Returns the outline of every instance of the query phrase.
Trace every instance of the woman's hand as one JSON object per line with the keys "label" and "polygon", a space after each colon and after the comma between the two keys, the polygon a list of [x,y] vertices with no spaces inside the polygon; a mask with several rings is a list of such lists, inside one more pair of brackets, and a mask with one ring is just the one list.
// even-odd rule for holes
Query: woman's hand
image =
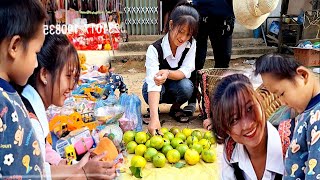
{"label": "woman's hand", "polygon": [[209,118],[208,118],[203,121],[203,125],[204,129],[208,130],[212,130],[212,120]]}
{"label": "woman's hand", "polygon": [[159,133],[163,134],[160,132],[161,126],[160,121],[158,120],[151,120],[149,124],[148,125],[148,129],[149,133],[153,136],[158,134]]}
{"label": "woman's hand", "polygon": [[81,160],[77,165],[78,165],[82,168],[83,168],[85,175],[87,178],[88,179],[106,179],[110,180],[115,178],[116,177],[116,173],[115,166],[113,162],[107,162],[99,161],[108,153],[106,152],[105,152],[90,159],[90,154],[92,151],[91,149]]}
{"label": "woman's hand", "polygon": [[166,69],[162,69],[164,70],[161,70],[155,75],[154,80],[155,84],[158,86],[162,85],[168,78],[169,74],[170,74],[170,70]]}

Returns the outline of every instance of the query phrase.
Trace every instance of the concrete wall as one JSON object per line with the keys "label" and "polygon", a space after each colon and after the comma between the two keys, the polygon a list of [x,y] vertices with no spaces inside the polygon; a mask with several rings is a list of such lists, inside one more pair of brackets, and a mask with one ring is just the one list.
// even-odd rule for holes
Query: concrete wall
{"label": "concrete wall", "polygon": [[253,37],[253,31],[245,28],[245,27],[236,22],[235,21],[234,34],[236,33],[240,35],[240,37],[247,37],[245,38],[249,37]]}
{"label": "concrete wall", "polygon": [[303,11],[312,10],[312,6],[310,2],[312,0],[290,0],[289,3],[288,10],[288,14],[295,15],[299,15],[302,8]]}

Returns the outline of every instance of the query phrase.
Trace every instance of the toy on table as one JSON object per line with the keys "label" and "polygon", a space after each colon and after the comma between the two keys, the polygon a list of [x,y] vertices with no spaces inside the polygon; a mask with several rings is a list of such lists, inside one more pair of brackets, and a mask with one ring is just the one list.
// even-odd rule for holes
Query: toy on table
{"label": "toy on table", "polygon": [[81,113],[82,121],[86,123],[94,121],[95,119],[93,112],[87,112],[85,113]]}
{"label": "toy on table", "polygon": [[102,93],[103,93],[103,89],[97,86],[93,86],[95,87],[85,88],[84,89],[84,95],[86,95],[89,99],[90,100],[95,101],[98,97],[99,99]]}
{"label": "toy on table", "polygon": [[94,142],[92,138],[93,137],[88,137],[86,138],[81,138],[78,142],[77,141],[74,145],[76,152],[79,155],[81,155],[85,153],[93,146]]}
{"label": "toy on table", "polygon": [[86,127],[90,130],[91,130],[95,129],[98,124],[95,120],[94,115],[93,117],[93,112],[82,113],[80,114],[79,112],[75,112],[68,116],[70,117],[72,121],[70,123],[70,121],[68,122],[71,126],[75,128],[74,130],[79,129],[85,127]]}
{"label": "toy on table", "polygon": [[77,155],[81,155],[85,153],[91,148],[93,147],[94,143],[93,139],[89,130],[87,127],[83,127],[83,128],[72,131],[68,134],[68,136],[62,138],[57,141],[55,147],[56,150],[60,155],[62,158],[66,153],[66,147],[69,147],[67,146],[72,145]]}
{"label": "toy on table", "polygon": [[68,131],[68,125],[65,123],[61,123],[60,125],[55,127],[53,130],[54,134],[59,138],[64,137],[71,131]]}
{"label": "toy on table", "polygon": [[95,83],[90,83],[92,84],[87,83],[81,84],[78,88],[74,90],[72,94],[73,94],[75,98],[86,98],[92,101],[95,101],[100,98],[104,91],[102,87],[99,87],[102,85],[98,85],[96,81]]}
{"label": "toy on table", "polygon": [[54,146],[52,146],[55,151],[56,149],[56,152],[58,152],[61,158],[66,158],[65,148],[70,145],[71,145],[67,140],[63,139],[58,139],[60,140],[57,140]]}
{"label": "toy on table", "polygon": [[[77,102],[73,107],[75,111],[81,113],[79,114],[83,115],[83,113],[88,113],[93,112],[95,104],[95,102],[93,101],[91,101],[85,98],[75,98]],[[85,123],[86,121],[82,115],[82,118]],[[92,118],[92,121],[94,121],[94,118]]]}
{"label": "toy on table", "polygon": [[49,125],[49,130],[52,132],[59,138],[66,136],[69,132],[75,129],[76,128],[71,126],[73,125],[69,125],[68,127],[69,122],[71,123],[72,121],[70,117],[65,115],[60,115],[62,116],[56,116],[50,120]]}
{"label": "toy on table", "polygon": [[84,53],[78,53],[78,57],[80,62],[80,67],[82,71],[86,71],[87,69],[86,64],[85,66],[86,61],[86,57]]}
{"label": "toy on table", "polygon": [[77,153],[77,155],[80,155],[85,153],[92,147],[94,143],[89,129],[87,127],[83,127],[83,128],[75,130],[75,131],[70,132],[70,134],[66,137],[64,138],[66,139],[72,144],[73,144],[75,149]]}
{"label": "toy on table", "polygon": [[67,145],[69,146],[65,147],[65,154],[68,166],[69,165],[75,164],[74,163],[75,160],[76,162],[76,156],[75,149],[73,145]]}
{"label": "toy on table", "polygon": [[101,65],[98,70],[99,72],[104,73],[108,72],[109,67],[108,69],[107,66],[103,65]]}
{"label": "toy on table", "polygon": [[84,94],[84,88],[90,88],[91,87],[91,83],[84,83],[80,84],[74,91],[73,89],[72,95],[80,95]]}
{"label": "toy on table", "polygon": [[[111,93],[116,91],[116,89],[119,89],[120,95],[128,92],[128,90],[125,83],[124,84],[124,80],[122,76],[118,74],[112,73],[114,72],[107,72],[106,77],[105,79],[106,83],[104,87],[104,90],[103,95],[105,100]],[[109,63],[109,68],[108,65],[106,66],[108,71],[111,69],[111,63]]]}
{"label": "toy on table", "polygon": [[[85,127],[87,127],[91,130],[95,128],[98,125],[97,122],[87,120],[86,116],[84,116],[77,112],[75,112],[68,116],[64,115],[56,116],[50,120],[49,125],[49,130],[53,132],[59,138],[64,137],[69,134],[69,132]],[[85,122],[82,120],[85,119]],[[91,119],[93,116],[92,114]]]}

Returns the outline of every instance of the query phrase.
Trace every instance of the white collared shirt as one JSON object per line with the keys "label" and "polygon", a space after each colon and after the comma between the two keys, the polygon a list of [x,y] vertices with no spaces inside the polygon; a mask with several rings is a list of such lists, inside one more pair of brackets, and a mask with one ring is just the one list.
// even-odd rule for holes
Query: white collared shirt
{"label": "white collared shirt", "polygon": [[[46,147],[45,149],[46,144],[45,139],[47,136],[49,132],[49,125],[46,114],[45,107],[41,98],[37,91],[32,87],[32,86],[28,85],[23,89],[22,96],[23,96],[29,101],[38,119],[37,120],[32,118],[30,120],[32,124],[34,130],[38,138],[40,147],[41,153],[44,159],[45,159],[46,153]],[[46,178],[47,180],[51,179],[51,171],[50,166],[48,162],[44,162],[44,165],[46,173]]]}
{"label": "white collared shirt", "polygon": [[[284,174],[284,165],[281,142],[279,134],[276,128],[269,122],[267,122],[267,131],[268,135],[267,142],[267,153],[266,168],[264,172],[262,180],[273,180],[277,174]],[[232,180],[236,179],[234,174],[234,170],[231,163],[238,163],[239,167],[242,171],[245,180],[257,180],[257,178],[252,165],[249,157],[245,149],[244,145],[240,144],[236,144],[235,148],[232,155],[230,162],[227,160],[225,151],[224,150],[222,161],[222,171],[221,175],[223,180]]]}
{"label": "white collared shirt", "polygon": [[[196,44],[196,40],[192,38],[192,44],[188,41],[179,46],[178,46],[175,57],[173,55],[170,46],[168,37],[168,33],[163,37],[162,41],[161,46],[163,50],[163,58],[165,58],[171,68],[174,68],[178,67],[178,62],[180,61],[182,54],[185,49],[186,48],[190,48],[188,52],[185,57],[181,66],[178,70],[179,70],[184,74],[186,78],[190,78],[191,74],[195,69],[195,62]],[[155,74],[156,75],[159,71],[159,66],[160,64],[158,58],[158,53],[156,49],[152,44],[148,48],[146,55],[146,61],[145,65],[146,69],[146,78],[145,80],[148,85],[148,92],[152,91],[156,91],[160,92],[161,90],[161,86],[157,86],[154,81]]]}

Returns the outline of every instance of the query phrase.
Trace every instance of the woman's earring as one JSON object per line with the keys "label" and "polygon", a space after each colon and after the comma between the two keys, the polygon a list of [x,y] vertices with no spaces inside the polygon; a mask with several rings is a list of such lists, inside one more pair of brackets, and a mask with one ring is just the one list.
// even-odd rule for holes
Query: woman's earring
{"label": "woman's earring", "polygon": [[44,84],[47,85],[47,81],[45,79]]}

